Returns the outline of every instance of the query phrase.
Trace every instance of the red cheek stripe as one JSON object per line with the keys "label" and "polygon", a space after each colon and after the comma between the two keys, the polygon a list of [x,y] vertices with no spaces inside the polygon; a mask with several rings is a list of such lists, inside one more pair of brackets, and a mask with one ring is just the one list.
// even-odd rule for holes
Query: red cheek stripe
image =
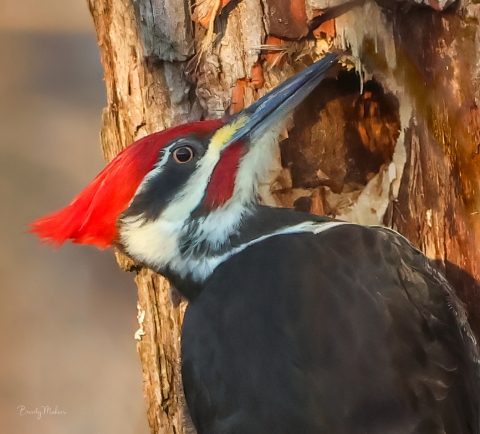
{"label": "red cheek stripe", "polygon": [[210,210],[216,209],[224,204],[232,197],[235,185],[235,180],[239,165],[239,160],[246,154],[244,144],[240,142],[235,142],[227,147],[222,153],[220,158],[213,172],[208,186],[204,203],[206,208]]}

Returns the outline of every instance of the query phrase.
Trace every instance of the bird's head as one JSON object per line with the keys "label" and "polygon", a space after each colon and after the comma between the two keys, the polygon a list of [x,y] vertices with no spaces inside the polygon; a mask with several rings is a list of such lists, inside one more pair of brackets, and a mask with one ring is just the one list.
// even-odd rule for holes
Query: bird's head
{"label": "bird's head", "polygon": [[184,265],[186,255],[207,241],[209,250],[219,247],[239,225],[241,220],[256,200],[258,182],[270,167],[274,149],[286,120],[293,110],[322,80],[329,67],[336,62],[336,55],[331,54],[286,81],[246,109],[226,119],[188,123],[150,135],[132,144],[117,156],[71,204],[56,213],[33,222],[30,228],[46,241],[58,245],[68,240],[82,244],[92,244],[102,248],[119,245],[133,258],[157,270],[177,259]]}

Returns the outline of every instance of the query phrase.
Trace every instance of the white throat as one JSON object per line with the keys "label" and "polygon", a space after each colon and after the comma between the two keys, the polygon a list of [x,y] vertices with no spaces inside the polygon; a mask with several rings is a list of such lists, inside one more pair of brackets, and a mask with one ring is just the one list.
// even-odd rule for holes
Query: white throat
{"label": "white throat", "polygon": [[195,220],[171,221],[162,216],[155,221],[147,221],[140,217],[128,217],[122,220],[120,231],[121,242],[130,256],[142,263],[160,272],[167,267],[181,277],[189,276],[196,281],[203,281],[211,274],[218,263],[214,260],[230,249],[229,240],[231,235],[235,235],[242,221],[249,214],[249,208],[237,202],[229,202],[223,207]]}

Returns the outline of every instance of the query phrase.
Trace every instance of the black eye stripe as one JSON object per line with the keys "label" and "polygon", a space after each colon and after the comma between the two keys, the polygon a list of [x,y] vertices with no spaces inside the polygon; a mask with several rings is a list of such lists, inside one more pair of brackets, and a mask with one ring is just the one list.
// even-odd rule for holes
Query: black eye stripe
{"label": "black eye stripe", "polygon": [[[208,137],[203,137],[192,134],[173,140],[169,143],[159,152],[157,161],[153,168],[146,176],[142,182],[141,187],[137,192],[128,208],[122,213],[122,218],[126,218],[139,216],[143,219],[150,221],[155,220],[168,205],[183,189],[197,167],[195,163],[205,155],[208,145]],[[178,160],[185,160],[189,157],[190,164],[186,164],[175,159],[174,153],[179,151],[184,148],[189,148],[183,151],[184,157],[177,155]],[[192,155],[190,159],[190,148]]]}

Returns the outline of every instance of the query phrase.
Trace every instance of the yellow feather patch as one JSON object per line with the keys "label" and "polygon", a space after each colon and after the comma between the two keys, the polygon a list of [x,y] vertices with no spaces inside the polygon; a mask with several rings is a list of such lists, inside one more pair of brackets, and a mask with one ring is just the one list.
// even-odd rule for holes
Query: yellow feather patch
{"label": "yellow feather patch", "polygon": [[247,123],[249,117],[245,116],[240,116],[235,122],[226,125],[222,127],[213,135],[209,145],[208,150],[213,149],[219,151],[226,145],[237,131]]}

